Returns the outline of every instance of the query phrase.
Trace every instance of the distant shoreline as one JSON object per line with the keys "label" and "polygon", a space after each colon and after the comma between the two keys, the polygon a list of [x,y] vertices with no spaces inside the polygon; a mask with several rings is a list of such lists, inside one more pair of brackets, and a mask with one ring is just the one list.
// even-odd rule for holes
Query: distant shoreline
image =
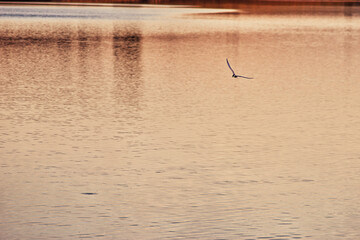
{"label": "distant shoreline", "polygon": [[4,1],[0,0],[0,4],[13,4],[36,5],[60,5],[94,5],[98,6],[103,5],[105,6],[113,4],[139,4],[170,5],[197,5],[199,6],[213,4],[213,5],[232,4],[259,4],[284,5],[329,5],[334,6],[338,5],[343,6],[360,6],[360,0],[298,0],[223,0],[207,2],[206,0],[81,0],[75,1],[69,0],[65,0],[35,1]]}

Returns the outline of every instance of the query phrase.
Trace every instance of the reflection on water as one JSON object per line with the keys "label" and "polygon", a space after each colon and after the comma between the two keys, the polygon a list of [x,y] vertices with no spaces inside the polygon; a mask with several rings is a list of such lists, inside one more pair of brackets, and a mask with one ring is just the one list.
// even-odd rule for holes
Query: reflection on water
{"label": "reflection on water", "polygon": [[138,103],[143,82],[141,78],[141,47],[142,37],[140,29],[136,26],[129,26],[128,29],[123,30],[123,25],[115,23],[113,33],[113,53],[115,57],[114,62],[114,74],[117,99],[121,102],[135,107]]}
{"label": "reflection on water", "polygon": [[[82,7],[73,8],[19,7],[1,7],[0,30],[0,112],[1,116],[0,139],[0,239],[75,239],[82,238],[129,239],[359,239],[359,163],[360,124],[358,120],[360,88],[358,80],[360,55],[357,50],[360,37],[360,22],[356,14],[346,17],[340,15],[246,14],[246,9],[236,11],[184,8],[112,8]],[[255,76],[254,80],[232,79],[225,58],[229,58],[238,73]],[[82,14],[82,18],[68,17],[73,13]]]}

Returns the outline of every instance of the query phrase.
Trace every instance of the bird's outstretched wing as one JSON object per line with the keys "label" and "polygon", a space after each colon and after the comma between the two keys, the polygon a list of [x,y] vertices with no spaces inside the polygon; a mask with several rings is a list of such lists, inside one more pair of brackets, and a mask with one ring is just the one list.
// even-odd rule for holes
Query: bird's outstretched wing
{"label": "bird's outstretched wing", "polygon": [[247,79],[254,79],[252,77],[248,77],[239,75],[236,75],[236,77],[239,77]]}
{"label": "bird's outstretched wing", "polygon": [[231,67],[227,58],[226,57],[226,61],[228,66],[234,75],[235,75],[235,73],[233,69]]}

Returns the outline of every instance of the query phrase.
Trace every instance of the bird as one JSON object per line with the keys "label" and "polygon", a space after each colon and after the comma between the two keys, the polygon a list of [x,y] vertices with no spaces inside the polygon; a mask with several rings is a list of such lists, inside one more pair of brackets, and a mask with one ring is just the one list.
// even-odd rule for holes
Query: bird
{"label": "bird", "polygon": [[232,77],[235,78],[239,78],[237,77],[248,79],[254,79],[252,77],[248,77],[239,75],[236,75],[234,71],[231,67],[229,62],[227,58],[226,57],[226,61],[228,66],[232,72],[233,73]]}

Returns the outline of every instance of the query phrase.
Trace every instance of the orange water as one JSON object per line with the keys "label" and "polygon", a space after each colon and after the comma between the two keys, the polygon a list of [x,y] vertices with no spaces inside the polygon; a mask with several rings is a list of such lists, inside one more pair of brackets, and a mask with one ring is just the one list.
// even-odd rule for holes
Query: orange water
{"label": "orange water", "polygon": [[[216,14],[214,9],[170,8],[39,7],[1,6],[0,11],[0,112],[1,116],[0,141],[0,239],[77,239],[82,238],[121,239],[360,239],[359,222],[360,112],[360,55],[358,48],[360,37],[360,20],[357,16],[300,14],[249,14],[245,11]],[[233,79],[225,61],[227,57],[238,74],[254,77],[253,80]]]}

